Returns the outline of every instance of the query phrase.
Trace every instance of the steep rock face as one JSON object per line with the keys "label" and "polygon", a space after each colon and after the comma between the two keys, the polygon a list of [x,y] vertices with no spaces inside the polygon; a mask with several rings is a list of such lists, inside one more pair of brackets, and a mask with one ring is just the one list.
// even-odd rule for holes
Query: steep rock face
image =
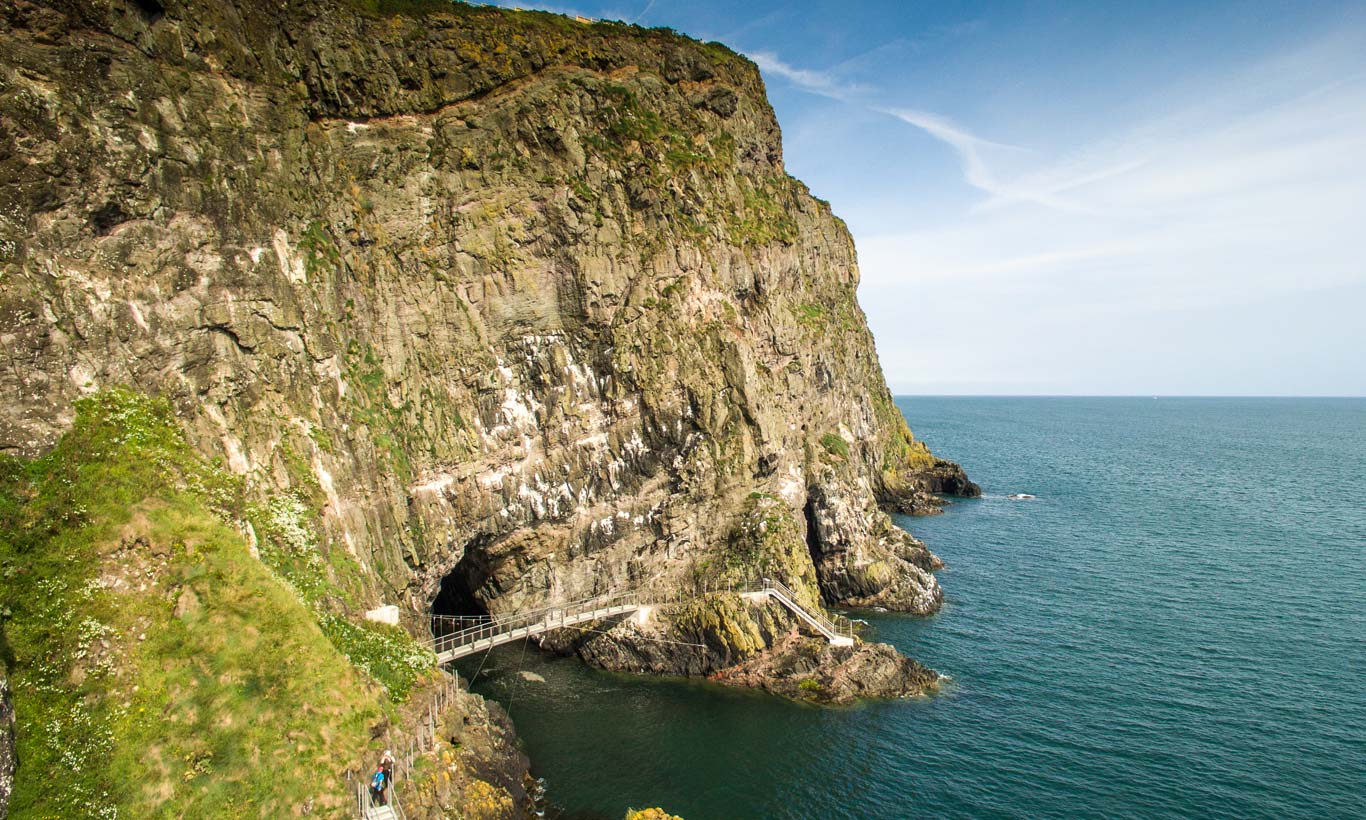
{"label": "steep rock face", "polygon": [[[0,376],[0,452],[41,453],[69,423],[72,399],[103,386],[123,383],[170,397],[198,447],[221,458],[263,496],[289,490],[317,510],[321,549],[362,603],[399,602],[416,626],[453,569],[464,600],[495,613],[647,582],[684,586],[710,574],[771,572],[820,590],[827,602],[875,603],[928,613],[939,604],[933,555],[891,524],[878,505],[925,513],[933,491],[970,493],[973,485],[915,441],[891,401],[856,296],[855,250],[845,226],[783,170],[779,132],[755,66],[721,46],[616,24],[587,25],[548,15],[434,4],[430,13],[397,17],[338,2],[132,2],[128,0],[15,0],[0,10],[0,333],[11,360]],[[789,549],[738,553],[732,548],[758,497],[789,525]]]}

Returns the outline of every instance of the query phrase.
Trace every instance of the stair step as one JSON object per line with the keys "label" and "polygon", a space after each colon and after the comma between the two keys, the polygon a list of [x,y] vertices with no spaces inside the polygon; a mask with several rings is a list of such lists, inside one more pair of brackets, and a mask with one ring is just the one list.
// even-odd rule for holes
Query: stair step
{"label": "stair step", "polygon": [[367,810],[366,815],[366,820],[398,820],[391,806],[381,806],[379,807],[373,807]]}

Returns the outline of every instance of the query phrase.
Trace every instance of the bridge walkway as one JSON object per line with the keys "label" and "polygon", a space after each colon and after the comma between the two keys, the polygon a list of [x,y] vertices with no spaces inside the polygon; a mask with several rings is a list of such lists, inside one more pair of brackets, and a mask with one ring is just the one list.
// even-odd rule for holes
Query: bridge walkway
{"label": "bridge walkway", "polygon": [[[635,612],[654,604],[649,592],[623,591],[564,604],[546,607],[506,616],[454,619],[444,616],[434,617],[434,631],[454,621],[457,627],[434,638],[430,646],[443,664],[508,643],[583,623]],[[734,590],[748,597],[767,597],[785,607],[834,645],[849,646],[854,644],[852,623],[843,618],[831,619],[821,612],[802,605],[793,591],[775,579],[765,578],[748,589]]]}

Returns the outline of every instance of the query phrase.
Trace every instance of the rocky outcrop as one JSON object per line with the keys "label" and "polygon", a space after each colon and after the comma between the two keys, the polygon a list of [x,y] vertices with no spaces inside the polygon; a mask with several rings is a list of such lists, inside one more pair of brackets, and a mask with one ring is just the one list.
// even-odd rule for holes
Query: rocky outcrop
{"label": "rocky outcrop", "polygon": [[642,624],[638,618],[626,618],[548,633],[541,640],[542,648],[564,654],[576,654],[593,665],[614,671],[671,676],[707,676],[751,658],[777,642],[779,638],[797,629],[796,619],[780,607],[746,599],[735,593],[710,593],[681,604],[656,608]]}
{"label": "rocky outcrop", "polygon": [[939,675],[903,655],[887,644],[862,642],[846,647],[833,646],[821,639],[801,635],[795,631],[782,637],[771,650],[757,655],[741,664],[723,669],[710,678],[721,683],[757,688],[790,698],[820,703],[845,704],[862,699],[920,696],[936,690],[939,684]]}
{"label": "rocky outcrop", "polygon": [[727,685],[757,688],[790,698],[825,703],[844,703],[867,698],[894,698],[923,694],[937,687],[938,675],[900,654],[890,645],[857,641],[854,646],[836,647],[823,637],[811,635],[791,612],[760,597],[731,593],[713,593],[684,604],[651,608],[644,617],[629,617],[546,634],[541,648],[579,656],[592,664],[613,671],[653,675],[702,676]]}
{"label": "rocky outcrop", "polygon": [[0,820],[4,820],[8,815],[9,798],[12,792],[15,774],[18,764],[15,748],[15,717],[11,701],[7,674],[0,666]]}
{"label": "rocky outcrop", "polygon": [[825,486],[819,485],[812,489],[807,508],[808,539],[824,599],[852,606],[877,606],[927,615],[939,609],[943,598],[942,590],[931,572],[942,567],[942,563],[924,544],[893,524],[887,516],[878,513],[869,496],[847,492],[828,492]]}
{"label": "rocky outcrop", "polygon": [[662,809],[656,807],[640,810],[632,810],[627,813],[625,820],[683,820],[683,818],[673,815]]}
{"label": "rocky outcrop", "polygon": [[892,491],[884,490],[880,496],[882,503],[889,509],[908,515],[928,515],[942,511],[943,495],[967,497],[980,497],[982,488],[967,478],[965,471],[958,464],[936,457],[929,468],[918,473]]}

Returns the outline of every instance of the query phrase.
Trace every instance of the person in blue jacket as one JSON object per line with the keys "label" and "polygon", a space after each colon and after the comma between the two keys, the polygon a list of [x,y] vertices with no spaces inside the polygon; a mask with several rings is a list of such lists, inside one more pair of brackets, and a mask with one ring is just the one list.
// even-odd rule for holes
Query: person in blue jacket
{"label": "person in blue jacket", "polygon": [[388,784],[384,770],[381,766],[377,766],[370,783],[370,791],[372,802],[381,805],[386,805],[385,792]]}

